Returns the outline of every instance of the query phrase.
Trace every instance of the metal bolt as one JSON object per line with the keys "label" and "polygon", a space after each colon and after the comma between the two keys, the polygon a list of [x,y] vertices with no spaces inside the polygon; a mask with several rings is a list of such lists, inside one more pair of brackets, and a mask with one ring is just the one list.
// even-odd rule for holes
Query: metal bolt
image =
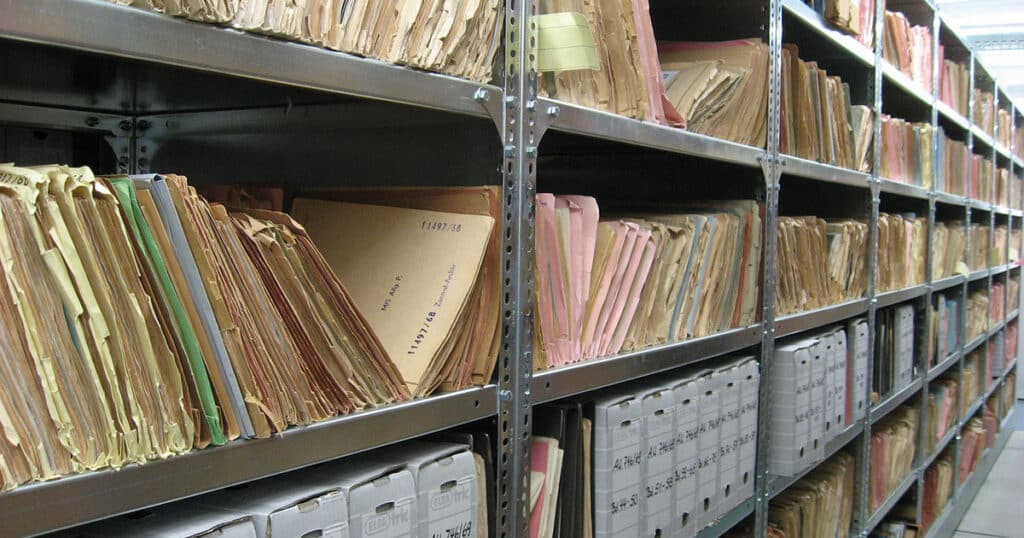
{"label": "metal bolt", "polygon": [[512,397],[511,391],[506,389],[504,390],[499,391],[499,399],[503,401],[511,401]]}
{"label": "metal bolt", "polygon": [[475,92],[473,97],[477,102],[484,103],[488,102],[490,96],[488,91],[482,88],[478,88]]}
{"label": "metal bolt", "polygon": [[151,123],[147,120],[140,120],[137,124],[137,129],[141,131],[145,131],[151,127]]}
{"label": "metal bolt", "polygon": [[132,123],[128,120],[122,120],[119,124],[119,128],[123,131],[130,131],[132,127]]}
{"label": "metal bolt", "polygon": [[96,127],[99,123],[99,119],[95,117],[89,116],[91,117],[86,118],[85,122],[88,127]]}
{"label": "metal bolt", "polygon": [[505,158],[511,158],[514,156],[515,152],[515,146],[511,145],[507,145],[504,149],[504,154]]}
{"label": "metal bolt", "polygon": [[527,156],[531,158],[535,158],[537,154],[537,148],[533,146],[530,146],[526,148],[526,152]]}
{"label": "metal bolt", "polygon": [[548,107],[546,112],[548,116],[554,118],[559,116],[560,110],[559,106],[557,106],[553,105]]}
{"label": "metal bolt", "polygon": [[505,101],[506,107],[511,109],[515,107],[517,103],[517,98],[516,96],[512,96],[510,95],[505,97]]}
{"label": "metal bolt", "polygon": [[536,101],[534,100],[529,100],[526,105],[526,109],[530,112],[534,112],[536,107]]}

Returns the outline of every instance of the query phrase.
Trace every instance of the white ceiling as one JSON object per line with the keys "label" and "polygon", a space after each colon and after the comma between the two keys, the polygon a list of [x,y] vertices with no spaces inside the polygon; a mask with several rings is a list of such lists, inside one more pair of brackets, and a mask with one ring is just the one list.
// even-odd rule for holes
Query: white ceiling
{"label": "white ceiling", "polygon": [[981,61],[1019,107],[1024,107],[1024,0],[938,0],[941,12],[955,30],[974,47],[980,57]]}

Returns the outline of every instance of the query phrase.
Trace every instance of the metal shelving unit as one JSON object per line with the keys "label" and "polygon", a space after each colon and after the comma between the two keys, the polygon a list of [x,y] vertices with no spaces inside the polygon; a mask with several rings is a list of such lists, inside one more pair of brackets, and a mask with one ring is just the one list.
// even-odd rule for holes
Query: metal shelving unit
{"label": "metal shelving unit", "polygon": [[[770,397],[766,382],[776,340],[865,316],[873,343],[877,310],[900,304],[930,305],[936,292],[985,286],[1020,265],[1016,263],[935,280],[929,262],[925,284],[876,294],[878,215],[891,200],[927,209],[928,224],[935,224],[938,203],[994,226],[998,217],[1019,228],[1024,212],[779,153],[781,95],[769,91],[767,146],[756,148],[537,96],[538,74],[528,51],[536,36],[537,0],[508,1],[504,6],[505,41],[494,84],[482,84],[281,40],[178,19],[97,0],[0,0],[0,61],[7,60],[14,72],[102,70],[107,80],[56,77],[51,85],[15,85],[0,96],[0,123],[99,135],[110,148],[118,172],[141,172],[181,163],[221,178],[247,153],[276,154],[283,139],[311,139],[303,153],[262,170],[299,189],[351,157],[353,174],[370,178],[431,177],[420,182],[503,185],[503,337],[495,381],[487,386],[359,412],[264,440],[239,442],[141,466],[79,475],[0,494],[3,533],[37,534],[172,501],[470,423],[493,424],[497,448],[494,485],[498,537],[528,536],[529,440],[533,406],[628,382],[740,351],[760,357],[762,370],[758,447],[768,446]],[[644,172],[660,169],[684,190],[678,158],[744,177],[746,193],[765,204],[760,323],[752,326],[545,371],[532,372],[533,199],[539,179],[563,157],[561,144],[548,153],[543,141],[571,139],[573,153],[625,155],[645,163]],[[864,298],[807,312],[775,316],[776,230],[781,203],[795,190],[782,188],[783,176],[828,189],[864,193],[866,206],[851,209],[869,221],[868,292]],[[757,30],[770,49],[770,88],[779,89],[784,23],[800,26],[811,41],[823,43],[839,58],[824,58],[865,72],[860,98],[882,111],[884,84],[915,108],[964,131],[969,148],[984,146],[987,158],[1008,160],[1013,178],[1024,168],[1024,162],[978,127],[883,60],[880,48],[870,49],[827,27],[818,13],[799,0],[742,0],[746,25]],[[884,399],[827,444],[827,456],[849,449],[856,455],[859,484],[867,484],[872,424],[894,409],[916,399],[924,419],[928,384],[946,372],[961,371],[964,357],[1017,316],[1015,311],[929,369],[918,356],[915,381]],[[812,470],[790,477],[771,476],[765,449],[758,451],[755,495],[699,534],[714,537],[752,519],[755,536],[766,536],[769,501]],[[878,511],[868,514],[866,487],[859,488],[854,506],[854,536],[866,536],[909,490],[921,486],[924,471],[947,446],[960,453],[960,416],[956,427],[926,456],[921,434],[916,466]],[[944,512],[936,529],[957,523],[1003,445],[997,444]],[[241,136],[247,143],[233,145],[226,165],[195,150]],[[1017,365],[1014,359],[971,408],[976,411]],[[945,21],[932,3],[919,0],[934,22],[936,47]],[[46,518],[28,516],[44,499],[51,507]],[[397,136],[387,160],[370,156]],[[876,143],[872,161],[878,171],[880,151]],[[257,159],[250,166],[258,170],[269,162]],[[586,191],[597,180],[573,187]],[[637,175],[631,182],[657,182]],[[875,114],[875,139],[882,124]],[[876,20],[884,20],[880,1]],[[296,137],[314,131],[323,136]]]}

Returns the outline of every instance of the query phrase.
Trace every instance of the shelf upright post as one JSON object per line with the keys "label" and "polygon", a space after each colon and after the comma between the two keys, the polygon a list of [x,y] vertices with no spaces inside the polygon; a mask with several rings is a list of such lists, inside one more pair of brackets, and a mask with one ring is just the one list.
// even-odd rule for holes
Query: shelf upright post
{"label": "shelf upright post", "polygon": [[775,310],[776,274],[778,269],[777,242],[780,181],[783,165],[780,155],[782,40],[782,0],[762,0],[762,8],[767,7],[767,37],[769,48],[769,67],[766,147],[761,163],[766,188],[764,238],[762,253],[762,327],[758,408],[758,425],[755,482],[755,537],[766,538],[768,534],[769,487],[768,450],[770,439],[771,394],[768,385],[772,366],[775,334]]}
{"label": "shelf upright post", "polygon": [[[932,269],[932,263],[935,248],[934,233],[936,222],[935,176],[933,178],[928,200],[928,226],[925,268],[927,288],[925,299],[923,345],[917,345],[919,349],[925,350],[921,365],[922,385],[920,403],[920,414],[917,450],[918,466],[929,458],[927,432],[929,382],[928,375],[931,365],[931,357],[928,351],[935,336],[931,334],[931,319],[934,314],[932,308],[934,299],[933,292],[933,282],[935,278]],[[938,107],[940,72],[939,55],[941,28],[941,19],[937,11],[933,11],[932,37],[932,53],[933,65],[931,121],[933,132],[937,132],[938,124]],[[924,482],[925,469],[921,467],[917,482],[917,523],[921,524],[921,516],[923,512]],[[938,174],[938,138],[933,136],[933,174]],[[936,363],[945,358],[936,356]],[[914,330],[920,336],[920,331]]]}
{"label": "shelf upright post", "polygon": [[537,90],[535,0],[506,0],[505,5],[505,94],[503,106],[502,221],[503,329],[497,376],[498,469],[496,481],[497,533],[500,538],[529,537],[529,501],[531,408],[530,383],[532,372],[534,251],[534,214],[536,151],[535,114]]}
{"label": "shelf upright post", "polygon": [[871,421],[872,413],[871,398],[872,388],[871,384],[874,356],[875,315],[877,306],[876,287],[878,238],[877,234],[880,198],[880,180],[878,175],[881,161],[881,127],[883,62],[884,26],[885,2],[876,2],[875,8],[874,47],[874,68],[872,85],[874,117],[873,124],[872,173],[869,184],[870,192],[869,213],[868,274],[867,296],[869,300],[867,316],[868,326],[867,360],[865,401],[869,404],[863,420],[862,432],[859,444],[855,444],[855,492],[853,512],[853,536],[864,534],[864,529],[870,517],[869,500]]}

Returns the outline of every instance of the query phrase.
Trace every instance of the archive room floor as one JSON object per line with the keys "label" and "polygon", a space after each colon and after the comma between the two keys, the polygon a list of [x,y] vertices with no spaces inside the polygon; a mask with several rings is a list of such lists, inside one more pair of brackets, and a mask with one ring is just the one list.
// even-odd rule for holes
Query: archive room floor
{"label": "archive room floor", "polygon": [[1010,538],[1024,538],[1024,528],[1017,517],[1024,508],[1024,497],[1020,493],[1020,488],[1024,481],[1024,413],[1024,400],[1018,400],[1013,427],[1015,431],[1011,436],[1006,446],[959,526],[954,538],[987,538],[991,537]]}

